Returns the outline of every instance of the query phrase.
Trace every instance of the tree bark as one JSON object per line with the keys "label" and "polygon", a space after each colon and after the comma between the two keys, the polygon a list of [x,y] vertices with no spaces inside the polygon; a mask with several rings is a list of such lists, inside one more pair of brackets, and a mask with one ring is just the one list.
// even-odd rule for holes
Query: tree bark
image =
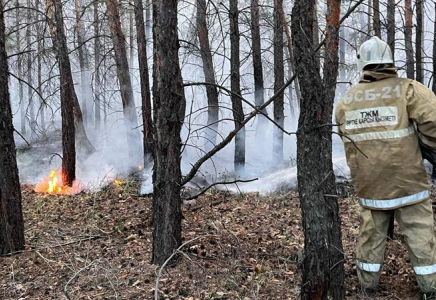
{"label": "tree bark", "polygon": [[[197,0],[197,34],[199,39],[201,55],[202,59],[204,76],[207,83],[216,84],[212,54],[211,53],[209,41],[209,35],[206,20],[207,11],[206,0]],[[205,132],[206,153],[216,145],[216,141],[218,129],[219,110],[218,95],[218,91],[216,87],[211,85],[207,85],[206,90],[208,102],[208,111],[207,128]]]}
{"label": "tree bark", "polygon": [[101,85],[100,62],[100,54],[101,48],[100,39],[99,34],[100,36],[100,25],[98,5],[98,1],[94,1],[93,5],[94,7],[94,33],[95,37],[94,42],[94,53],[95,75],[94,73],[95,81],[95,89],[94,87],[95,94],[95,98],[94,102],[95,104],[94,115],[95,113],[94,120],[94,126],[96,131],[99,131],[101,127]]}
{"label": "tree bark", "polygon": [[[330,218],[328,225],[328,238],[330,242],[329,252],[330,264],[330,288],[329,288],[332,299],[345,299],[345,273],[343,260],[344,258],[342,243],[341,226],[341,222],[339,214],[339,207],[337,199],[334,195],[336,195],[335,177],[330,175],[328,184],[329,193],[334,192],[328,196],[324,195],[326,205],[325,208]],[[325,55],[323,73],[323,81],[325,94],[324,101],[325,108],[324,113],[324,120],[331,120],[334,103],[336,88],[336,83],[339,71],[339,58],[338,54],[339,44],[340,16],[341,0],[327,0],[328,11],[326,17],[326,30]],[[332,153],[331,144],[331,134],[329,133],[330,142],[329,145],[330,149],[324,151],[325,159],[322,163],[327,165],[326,172],[332,172],[331,157]]]}
{"label": "tree bark", "polygon": [[[337,75],[337,38],[339,27],[339,19],[340,1],[329,1],[329,13],[327,29],[326,51],[329,58],[326,64],[325,83],[323,83],[315,58],[314,47],[310,44],[313,40],[313,13],[316,4],[316,0],[296,0],[292,12],[292,27],[294,51],[297,71],[299,75],[302,97],[300,115],[298,124],[297,141],[298,185],[302,212],[302,216],[305,241],[301,295],[302,300],[314,300],[327,299],[329,294],[336,300],[345,299],[343,279],[332,278],[340,273],[343,257],[338,261],[339,254],[334,251],[341,252],[339,215],[336,200],[336,192],[335,179],[332,166],[332,157],[331,126],[333,103],[332,95]],[[334,82],[326,87],[327,82]]]}
{"label": "tree bark", "polygon": [[[34,139],[36,136],[36,126],[37,124],[35,116],[35,110],[33,98],[33,89],[29,86],[33,84],[32,69],[32,40],[31,36],[32,26],[31,22],[32,18],[32,10],[28,8],[27,13],[26,44],[27,44],[26,49],[31,52],[26,53],[27,67],[27,81],[29,85],[27,87],[27,97],[29,108],[29,122],[31,134],[31,139]],[[27,7],[31,8],[31,0],[26,0]]]}
{"label": "tree bark", "polygon": [[379,0],[373,0],[373,20],[374,34],[380,38],[381,38],[381,34],[380,17],[380,9]]}
{"label": "tree bark", "polygon": [[[42,39],[41,30],[42,26],[41,26],[40,22],[36,25],[37,35],[37,77],[38,83],[37,90],[40,96],[43,94],[42,85]],[[40,123],[41,131],[44,136],[46,135],[45,114],[45,104],[43,99],[40,99],[40,107],[39,111],[40,119]],[[40,0],[36,0],[36,10],[40,10],[39,9]],[[38,21],[40,20],[38,16]]]}
{"label": "tree bark", "polygon": [[180,191],[181,187],[181,170],[180,166],[181,150],[181,139],[180,134],[184,118],[186,104],[184,94],[178,56],[177,11],[177,1],[171,0],[154,0],[153,5],[154,69],[153,102],[156,137],[154,147],[154,163],[153,182],[154,189],[153,196],[153,246],[152,263],[162,265],[168,257],[172,255],[175,249],[180,246],[182,241],[181,230],[181,223],[182,217]]}
{"label": "tree bark", "polygon": [[406,69],[407,77],[411,79],[415,79],[414,72],[415,74],[414,62],[413,45],[412,40],[413,18],[413,14],[411,0],[405,0],[405,40],[406,62]]}
{"label": "tree bark", "polygon": [[152,37],[152,24],[151,15],[152,5],[151,0],[146,0],[146,16],[145,27],[146,33],[147,45],[149,45],[151,41]]}
{"label": "tree bark", "polygon": [[395,9],[395,0],[388,0],[387,7],[387,44],[390,46],[392,53],[393,60],[395,61]]}
{"label": "tree bark", "polygon": [[345,55],[346,51],[345,34],[345,28],[344,26],[340,26],[339,38],[339,60],[340,76],[340,80],[341,82],[345,82],[346,78],[346,74]]}
{"label": "tree bark", "polygon": [[152,114],[151,99],[149,77],[149,71],[147,57],[147,49],[146,34],[144,26],[143,4],[142,0],[135,0],[134,4],[136,28],[137,35],[138,55],[140,78],[141,96],[142,110],[143,132],[144,165],[148,165],[152,161],[153,151],[153,141]]}
{"label": "tree bark", "polygon": [[59,65],[60,79],[61,110],[62,124],[62,147],[63,153],[62,158],[62,170],[63,184],[71,187],[76,177],[75,170],[76,161],[75,140],[75,133],[74,114],[71,113],[74,109],[74,101],[78,102],[74,87],[67,47],[66,38],[64,31],[64,25],[61,0],[46,0],[46,5],[48,20],[52,35],[53,43],[56,53],[56,57]]}
{"label": "tree bark", "polygon": [[[230,0],[229,18],[230,22],[230,31],[231,53],[230,61],[231,67],[231,88],[232,94],[231,98],[232,104],[234,122],[236,128],[244,119],[242,100],[235,95],[241,95],[240,82],[240,59],[239,55],[240,50],[239,31],[239,22],[238,0]],[[243,174],[245,167],[245,127],[237,133],[235,140],[234,167],[236,174]]]}
{"label": "tree bark", "polygon": [[419,82],[424,83],[423,60],[422,62],[423,36],[423,0],[416,0],[416,17],[417,19],[416,32],[416,80]]}
{"label": "tree bark", "polygon": [[[263,71],[261,49],[260,24],[260,13],[259,0],[251,0],[251,28],[252,40],[253,62],[253,67],[255,95],[255,105],[260,106],[264,103],[265,99],[264,98],[265,94],[264,87]],[[256,135],[256,140],[261,143],[264,140],[267,128],[268,122],[267,118],[264,115],[260,114],[257,116]],[[268,111],[265,109],[261,112],[266,115]]]}
{"label": "tree bark", "polygon": [[89,60],[89,56],[86,44],[84,43],[85,35],[82,28],[81,15],[81,0],[75,0],[76,29],[77,31],[77,47],[78,51],[79,61],[81,80],[81,100],[82,106],[81,106],[83,117],[83,122],[86,127],[87,125],[93,121],[90,120],[91,116],[89,108],[89,104],[92,103],[91,98],[92,100],[91,76]]}
{"label": "tree bark", "polygon": [[16,159],[16,152],[13,132],[12,113],[10,103],[7,55],[5,47],[6,42],[5,31],[4,1],[0,1],[0,172],[2,175],[0,177],[0,255],[6,254],[24,249],[25,240],[24,237],[24,226],[22,210],[20,184]]}
{"label": "tree bark", "polygon": [[[18,83],[19,90],[18,95],[19,93],[20,113],[20,132],[22,135],[26,135],[26,110],[27,110],[24,99],[23,83],[20,80]],[[16,52],[19,53],[21,52],[21,42],[20,21],[20,9],[16,9],[16,21],[15,25],[17,29],[16,36]],[[23,74],[22,57],[20,54],[17,58],[17,68],[19,78],[23,78]],[[20,5],[19,0],[16,0],[15,4],[18,8]]]}
{"label": "tree bark", "polygon": [[112,39],[114,47],[116,65],[117,67],[117,75],[119,83],[123,107],[124,122],[126,127],[127,140],[129,151],[129,156],[136,161],[140,161],[140,155],[138,155],[141,151],[140,139],[136,131],[133,129],[137,127],[137,119],[134,99],[127,57],[127,52],[126,48],[125,37],[122,31],[117,0],[106,0],[107,6],[107,13],[109,21]]}
{"label": "tree bark", "polygon": [[[284,35],[283,26],[281,18],[284,14],[283,9],[283,0],[275,0],[274,3],[274,75],[274,92],[277,93],[284,84],[284,65],[283,58],[284,54],[283,50],[284,46],[283,39],[284,41]],[[273,130],[273,163],[277,166],[283,162],[283,131],[275,126]],[[274,101],[274,121],[283,128],[284,126],[284,95],[283,93]]]}

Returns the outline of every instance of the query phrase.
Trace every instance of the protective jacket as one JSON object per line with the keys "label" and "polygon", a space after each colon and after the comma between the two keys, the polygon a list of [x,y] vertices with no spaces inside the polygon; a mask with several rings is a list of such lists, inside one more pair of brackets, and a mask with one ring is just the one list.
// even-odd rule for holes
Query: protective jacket
{"label": "protective jacket", "polygon": [[386,69],[379,71],[365,71],[362,75],[360,82],[349,90],[337,105],[335,115],[344,142],[347,161],[359,200],[361,206],[368,209],[389,210],[421,202],[429,198],[429,180],[423,164],[423,158],[420,150],[419,139],[432,149],[436,149],[436,97],[432,91],[423,85],[410,79],[398,78],[395,69]]}

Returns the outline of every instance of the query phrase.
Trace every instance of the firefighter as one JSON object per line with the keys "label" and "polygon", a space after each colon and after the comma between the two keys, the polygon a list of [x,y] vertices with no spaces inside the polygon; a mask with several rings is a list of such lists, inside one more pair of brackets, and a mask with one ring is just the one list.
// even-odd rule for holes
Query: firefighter
{"label": "firefighter", "polygon": [[358,67],[361,72],[361,77],[358,84],[350,88],[338,104],[335,113],[336,121],[339,125],[338,130],[343,139],[347,162],[361,209],[361,224],[356,256],[357,273],[362,290],[373,293],[377,288],[382,267],[390,215],[394,215],[404,236],[419,287],[423,293],[423,299],[436,299],[436,242],[432,206],[430,200],[429,179],[423,164],[423,159],[420,149],[420,142],[433,151],[436,147],[436,97],[431,90],[418,82],[410,79],[399,78],[393,61],[390,47],[376,36],[361,44],[358,55]]}

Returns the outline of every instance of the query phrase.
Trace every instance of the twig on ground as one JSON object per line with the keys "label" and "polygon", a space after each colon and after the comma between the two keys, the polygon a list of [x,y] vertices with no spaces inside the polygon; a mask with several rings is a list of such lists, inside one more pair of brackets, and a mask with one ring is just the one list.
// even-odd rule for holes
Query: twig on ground
{"label": "twig on ground", "polygon": [[220,182],[216,182],[212,184],[204,189],[199,193],[193,196],[191,196],[185,199],[182,199],[186,201],[195,199],[207,192],[208,190],[217,185],[226,185],[230,184],[243,183],[250,182],[258,180],[258,178],[253,178],[255,179],[243,180],[225,181]]}
{"label": "twig on ground", "polygon": [[68,293],[67,288],[70,283],[77,277],[78,277],[79,274],[84,271],[90,267],[95,263],[93,262],[91,262],[91,263],[82,268],[75,273],[68,281],[64,287],[63,292],[68,300],[72,300],[71,299]]}
{"label": "twig on ground", "polygon": [[159,269],[156,279],[155,290],[155,295],[154,299],[157,300],[159,300],[158,294],[159,288],[159,282],[162,275],[162,273],[165,267],[176,254],[180,253],[180,250],[185,246],[199,239],[204,238],[211,237],[215,237],[218,235],[206,235],[202,236],[196,237],[184,243],[176,249],[173,253],[162,265]]}

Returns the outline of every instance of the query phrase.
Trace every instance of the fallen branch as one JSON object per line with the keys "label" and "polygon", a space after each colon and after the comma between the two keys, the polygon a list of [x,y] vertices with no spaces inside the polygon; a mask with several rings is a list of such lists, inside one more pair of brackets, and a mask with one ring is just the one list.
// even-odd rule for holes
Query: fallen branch
{"label": "fallen branch", "polygon": [[162,275],[163,270],[165,267],[174,256],[178,253],[179,253],[182,248],[188,244],[199,239],[209,237],[215,237],[218,235],[203,235],[205,236],[200,236],[192,239],[184,243],[176,249],[173,253],[162,265],[159,270],[156,278],[155,291],[155,295],[154,299],[157,300],[159,300],[158,294],[159,288],[159,282]]}
{"label": "fallen branch", "polygon": [[215,186],[220,185],[226,185],[230,184],[243,183],[252,182],[258,180],[258,178],[254,178],[256,179],[243,180],[227,181],[220,182],[216,182],[212,184],[204,189],[199,193],[193,196],[183,199],[185,201],[193,200],[197,198],[205,193],[210,189]]}
{"label": "fallen branch", "polygon": [[91,263],[82,268],[75,273],[68,281],[64,287],[63,292],[68,300],[72,300],[71,299],[69,296],[67,289],[68,285],[77,277],[78,277],[79,274],[84,271],[90,267],[95,263],[93,262],[91,262]]}
{"label": "fallen branch", "polygon": [[17,254],[28,253],[46,249],[50,249],[69,245],[86,241],[92,240],[96,240],[102,238],[106,238],[109,236],[89,236],[89,237],[61,244],[55,245],[51,245],[34,248],[29,249],[25,250],[21,250],[8,253],[1,255],[0,256],[0,257],[4,257],[11,256]]}

